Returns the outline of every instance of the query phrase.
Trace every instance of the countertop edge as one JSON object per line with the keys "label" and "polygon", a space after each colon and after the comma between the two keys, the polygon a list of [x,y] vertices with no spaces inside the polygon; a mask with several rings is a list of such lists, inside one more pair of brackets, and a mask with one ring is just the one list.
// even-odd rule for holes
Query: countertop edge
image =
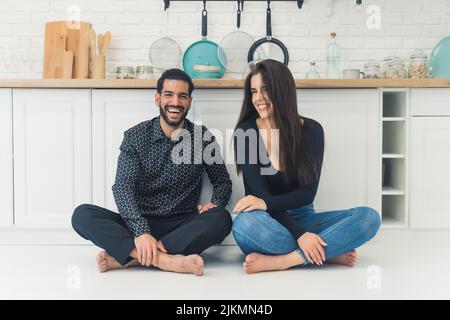
{"label": "countertop edge", "polygon": [[[339,89],[374,88],[450,88],[450,78],[442,79],[403,79],[399,80],[377,79],[363,79],[359,80],[335,79],[299,79],[295,80],[297,89],[331,89],[335,88]],[[71,79],[0,79],[0,88],[55,88],[106,89],[155,89],[157,84],[157,80],[99,80],[87,79],[83,80]],[[242,89],[244,85],[244,80],[226,79],[203,79],[194,81],[195,89]]]}

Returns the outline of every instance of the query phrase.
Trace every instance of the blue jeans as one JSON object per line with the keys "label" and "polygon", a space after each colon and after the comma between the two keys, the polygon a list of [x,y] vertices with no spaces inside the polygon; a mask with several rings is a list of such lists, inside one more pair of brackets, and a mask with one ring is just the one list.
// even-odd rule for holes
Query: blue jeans
{"label": "blue jeans", "polygon": [[[316,213],[312,203],[301,208],[287,211],[305,231],[319,235],[328,245],[324,247],[326,260],[351,251],[367,242],[375,236],[381,225],[380,215],[374,209],[367,207],[358,207],[345,210]],[[267,255],[281,255],[296,251],[300,254],[305,262],[304,266],[309,263],[297,242],[288,230],[264,211],[258,210],[252,212],[242,213],[235,218],[232,230],[235,239],[242,251],[246,254],[255,252]]]}

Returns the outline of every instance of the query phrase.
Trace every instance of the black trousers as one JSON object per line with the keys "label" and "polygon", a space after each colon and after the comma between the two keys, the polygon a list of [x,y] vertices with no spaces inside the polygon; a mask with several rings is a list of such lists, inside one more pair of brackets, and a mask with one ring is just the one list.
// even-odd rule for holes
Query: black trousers
{"label": "black trousers", "polygon": [[[161,241],[169,254],[181,254],[186,255],[199,254],[210,247],[220,243],[230,234],[232,226],[232,220],[229,212],[225,208],[217,207],[200,214],[163,218],[147,218],[151,229],[152,236]],[[99,206],[84,204],[76,208],[72,217],[72,225],[75,231],[82,237],[90,241],[107,252],[122,265],[130,261],[129,255],[135,247],[134,237],[119,214]]]}

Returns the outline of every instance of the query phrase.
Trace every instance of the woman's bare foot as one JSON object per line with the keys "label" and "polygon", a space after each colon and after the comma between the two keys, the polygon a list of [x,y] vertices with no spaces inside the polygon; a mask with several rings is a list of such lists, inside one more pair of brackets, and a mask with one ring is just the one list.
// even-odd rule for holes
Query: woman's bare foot
{"label": "woman's bare foot", "polygon": [[202,276],[204,271],[204,262],[202,257],[196,254],[191,255],[187,256],[181,255],[170,255],[163,253],[159,252],[158,261],[155,266],[165,271],[170,271],[180,273],[187,273],[194,274],[198,276]]}
{"label": "woman's bare foot", "polygon": [[247,274],[251,274],[259,272],[268,271],[276,271],[285,270],[297,265],[303,264],[305,262],[298,253],[294,251],[288,254],[283,255],[273,256],[265,255],[257,253],[252,253],[246,256],[245,260],[243,264],[244,270]]}
{"label": "woman's bare foot", "polygon": [[352,251],[339,256],[333,258],[329,260],[327,260],[327,262],[335,264],[339,264],[344,265],[349,267],[353,267],[356,265],[357,259],[357,252],[354,250]]}
{"label": "woman's bare foot", "polygon": [[105,251],[101,251],[96,257],[98,268],[101,273],[103,273],[110,270],[123,269],[136,265],[138,265],[138,262],[134,259],[125,265],[123,266],[112,257]]}

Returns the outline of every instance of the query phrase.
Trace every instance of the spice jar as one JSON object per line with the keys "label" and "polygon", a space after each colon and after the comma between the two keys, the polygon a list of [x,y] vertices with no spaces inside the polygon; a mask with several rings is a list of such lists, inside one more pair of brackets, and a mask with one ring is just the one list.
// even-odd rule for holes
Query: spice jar
{"label": "spice jar", "polygon": [[138,66],[136,70],[136,79],[145,80],[153,79],[154,78],[153,71],[153,67],[151,66]]}
{"label": "spice jar", "polygon": [[408,71],[408,77],[414,79],[421,79],[426,78],[428,77],[429,67],[427,57],[427,55],[422,53],[423,52],[419,51],[412,55],[411,54],[410,61]]}
{"label": "spice jar", "polygon": [[364,66],[364,79],[378,79],[382,77],[381,72],[381,68],[379,63],[378,63],[374,60],[369,60]]}
{"label": "spice jar", "polygon": [[126,66],[118,66],[116,70],[116,79],[135,79],[135,69],[134,67]]}

